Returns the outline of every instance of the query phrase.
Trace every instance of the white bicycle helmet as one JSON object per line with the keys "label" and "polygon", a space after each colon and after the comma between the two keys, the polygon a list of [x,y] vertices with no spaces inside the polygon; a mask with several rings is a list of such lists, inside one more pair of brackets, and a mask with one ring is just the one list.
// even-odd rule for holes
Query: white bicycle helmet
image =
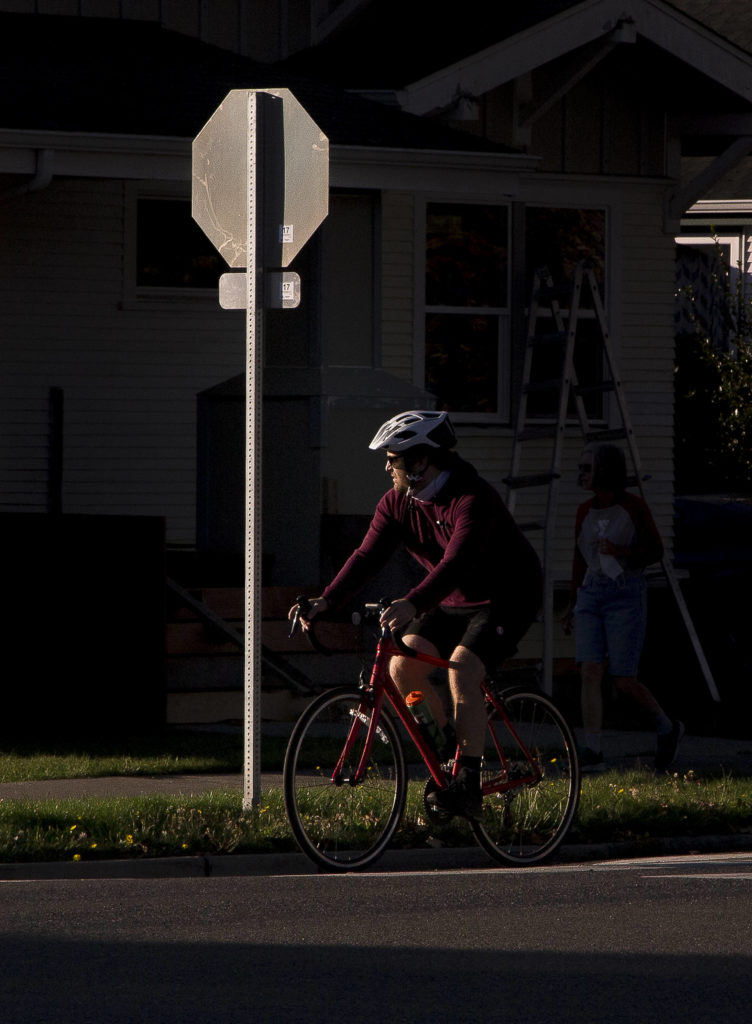
{"label": "white bicycle helmet", "polygon": [[402,452],[418,445],[425,445],[436,448],[452,448],[456,442],[456,434],[447,413],[423,410],[410,410],[396,415],[382,425],[368,446],[372,450],[389,450],[396,453]]}

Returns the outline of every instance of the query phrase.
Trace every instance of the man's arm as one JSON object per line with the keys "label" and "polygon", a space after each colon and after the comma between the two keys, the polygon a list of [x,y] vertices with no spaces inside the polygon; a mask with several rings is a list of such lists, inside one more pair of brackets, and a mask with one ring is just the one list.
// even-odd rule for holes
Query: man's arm
{"label": "man's arm", "polygon": [[440,559],[423,580],[405,595],[420,613],[437,606],[454,590],[473,578],[480,571],[488,552],[489,539],[494,528],[501,529],[504,525],[497,515],[495,506],[475,493],[459,499],[454,510],[454,520],[452,533]]}
{"label": "man's arm", "polygon": [[330,607],[338,607],[360,591],[371,578],[385,565],[400,543],[399,520],[391,506],[395,502],[390,493],[380,500],[366,534],[361,544],[350,556],[335,577],[324,589],[322,596]]}

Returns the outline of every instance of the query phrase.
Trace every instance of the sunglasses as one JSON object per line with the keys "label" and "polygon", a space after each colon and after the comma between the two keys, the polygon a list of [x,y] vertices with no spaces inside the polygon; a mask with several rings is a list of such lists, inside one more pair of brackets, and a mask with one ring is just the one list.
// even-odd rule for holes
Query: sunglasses
{"label": "sunglasses", "polygon": [[400,465],[404,465],[404,457],[397,455],[386,455],[386,465],[391,468],[393,467],[400,468]]}

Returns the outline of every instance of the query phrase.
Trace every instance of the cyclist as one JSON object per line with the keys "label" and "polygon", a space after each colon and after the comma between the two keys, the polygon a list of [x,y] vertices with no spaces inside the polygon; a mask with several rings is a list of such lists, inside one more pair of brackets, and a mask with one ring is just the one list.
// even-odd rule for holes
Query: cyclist
{"label": "cyclist", "polygon": [[[386,608],[380,623],[393,630],[402,630],[406,645],[452,661],[448,677],[461,760],[450,788],[433,794],[438,811],[479,819],[482,804],[480,769],[486,729],[485,709],[481,686],[484,677],[512,655],[538,612],[542,594],[542,570],[535,551],[515,523],[497,491],[454,451],[456,433],[446,412],[413,410],[396,415],[381,426],[368,448],[384,452],[393,487],[379,500],[366,536],[319,598],[312,600],[303,628],[315,616],[345,604],[379,571],[402,544],[427,572],[423,580]],[[424,692],[440,727],[447,727],[447,714],[437,693],[428,680],[431,666],[397,655],[389,669],[403,697],[416,688]]]}

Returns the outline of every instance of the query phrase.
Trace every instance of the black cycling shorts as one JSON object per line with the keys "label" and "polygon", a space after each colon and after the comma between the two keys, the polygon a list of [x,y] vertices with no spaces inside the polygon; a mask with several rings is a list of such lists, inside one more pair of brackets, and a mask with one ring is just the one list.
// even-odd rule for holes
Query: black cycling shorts
{"label": "black cycling shorts", "polygon": [[458,646],[463,646],[478,656],[488,671],[492,672],[517,652],[518,644],[529,628],[534,618],[534,613],[523,615],[509,611],[505,614],[493,605],[487,604],[470,607],[451,607],[441,606],[412,621],[404,631],[404,635],[417,635],[423,637],[435,646],[442,658],[448,659]]}

